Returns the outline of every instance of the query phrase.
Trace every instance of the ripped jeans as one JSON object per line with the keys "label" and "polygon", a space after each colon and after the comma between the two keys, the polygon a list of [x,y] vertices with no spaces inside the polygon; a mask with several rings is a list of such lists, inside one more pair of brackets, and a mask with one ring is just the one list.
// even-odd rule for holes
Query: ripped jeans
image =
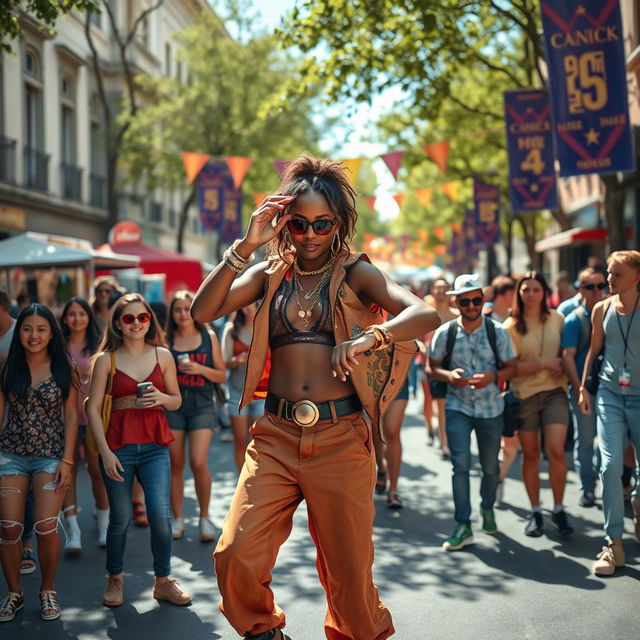
{"label": "ripped jeans", "polygon": [[[0,477],[20,475],[31,478],[40,473],[55,474],[60,463],[60,459],[34,456],[21,456],[0,450]],[[30,538],[34,529],[38,535],[44,535],[55,532],[58,526],[52,528],[53,520],[57,521],[57,516],[33,523],[33,502],[31,490],[29,490],[25,507],[25,513],[24,522],[9,520],[0,520],[0,528],[9,529],[19,526],[22,536],[11,536],[11,540],[6,540],[0,532],[0,544],[11,544],[18,543],[21,539],[25,540]],[[58,485],[52,481],[45,484],[42,488],[53,492]],[[0,488],[0,499],[4,497],[4,492],[13,491],[10,487]]]}

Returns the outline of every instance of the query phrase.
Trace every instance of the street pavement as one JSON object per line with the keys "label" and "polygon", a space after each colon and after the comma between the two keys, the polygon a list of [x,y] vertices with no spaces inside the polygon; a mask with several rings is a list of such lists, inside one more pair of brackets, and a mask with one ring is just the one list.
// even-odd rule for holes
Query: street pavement
{"label": "street pavement", "polygon": [[[400,490],[406,506],[400,511],[389,510],[383,497],[375,496],[377,512],[374,533],[376,552],[374,575],[382,598],[392,613],[398,639],[478,640],[487,639],[637,640],[640,636],[640,544],[633,539],[631,517],[626,519],[626,567],[607,580],[590,575],[590,567],[603,542],[601,506],[587,510],[578,506],[579,489],[574,472],[570,472],[565,504],[577,533],[562,541],[553,528],[546,512],[544,537],[529,539],[523,533],[528,501],[519,478],[519,459],[506,483],[505,508],[496,511],[500,533],[492,537],[481,533],[478,515],[479,469],[473,470],[472,489],[476,543],[454,553],[443,552],[440,545],[453,529],[449,462],[441,460],[437,447],[428,447],[419,398],[410,401],[402,433],[404,451]],[[212,545],[199,543],[194,485],[187,471],[185,506],[188,535],[174,544],[173,576],[193,595],[193,605],[183,609],[152,600],[152,565],[148,529],[131,528],[125,562],[125,605],[109,610],[100,604],[104,582],[104,552],[95,545],[96,532],[87,473],[79,472],[80,524],[84,534],[82,555],[60,560],[57,585],[63,613],[61,621],[44,623],[39,617],[38,598],[39,572],[23,578],[26,605],[14,621],[0,626],[0,639],[33,640],[152,640],[231,640],[237,637],[217,608],[219,597],[211,562]],[[315,573],[315,554],[306,526],[304,503],[295,515],[293,533],[281,550],[272,585],[278,602],[287,614],[287,631],[294,640],[322,640],[325,599]],[[216,526],[221,524],[236,482],[231,444],[222,442],[216,433],[209,458],[214,478],[212,513]],[[542,464],[543,507],[552,507],[545,463]],[[342,517],[337,504],[335,518]]]}

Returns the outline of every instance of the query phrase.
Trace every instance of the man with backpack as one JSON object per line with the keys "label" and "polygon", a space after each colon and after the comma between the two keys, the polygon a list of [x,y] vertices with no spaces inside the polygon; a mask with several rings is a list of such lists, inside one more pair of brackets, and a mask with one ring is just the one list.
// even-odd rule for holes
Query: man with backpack
{"label": "man with backpack", "polygon": [[446,384],[446,427],[453,469],[452,479],[456,529],[443,545],[445,551],[455,551],[473,542],[469,474],[471,463],[471,431],[476,432],[482,475],[480,491],[481,501],[482,528],[485,533],[496,534],[497,528],[493,511],[499,472],[498,457],[504,422],[503,418],[504,402],[499,385],[516,373],[515,355],[507,331],[494,321],[481,315],[484,299],[482,284],[477,274],[464,274],[456,278],[453,290],[446,293],[455,297],[460,316],[441,326],[436,332],[430,346],[428,373],[430,378]]}
{"label": "man with backpack", "polygon": [[578,279],[581,304],[567,316],[563,330],[562,339],[563,359],[565,370],[570,382],[569,393],[570,404],[572,412],[575,438],[574,449],[574,466],[580,478],[582,494],[579,503],[582,507],[593,507],[595,503],[595,487],[600,465],[599,449],[594,449],[594,439],[596,435],[596,419],[595,412],[585,416],[578,408],[578,399],[585,360],[591,342],[591,313],[596,303],[604,299],[607,292],[606,278],[602,270],[595,267],[587,267],[579,273]]}

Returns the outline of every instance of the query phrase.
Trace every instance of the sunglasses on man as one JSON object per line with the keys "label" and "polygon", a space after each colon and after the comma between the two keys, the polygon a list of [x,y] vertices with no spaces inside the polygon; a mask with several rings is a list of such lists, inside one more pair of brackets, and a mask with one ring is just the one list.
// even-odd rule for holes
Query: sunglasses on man
{"label": "sunglasses on man", "polygon": [[141,324],[147,324],[150,320],[150,313],[146,312],[143,312],[136,315],[132,314],[125,314],[121,316],[121,319],[124,324],[129,325],[133,324],[137,320]]}
{"label": "sunglasses on man", "polygon": [[292,219],[287,222],[287,226],[291,234],[296,235],[305,235],[310,225],[316,235],[328,235],[331,231],[332,227],[337,223],[337,217],[332,219],[322,219],[311,222],[301,219]]}
{"label": "sunglasses on man", "polygon": [[593,284],[594,283],[585,284],[581,285],[581,287],[589,291],[600,290],[604,290],[607,286],[607,284],[603,282],[599,282],[601,283]]}
{"label": "sunglasses on man", "polygon": [[477,307],[481,305],[483,301],[483,297],[477,296],[478,297],[470,298],[458,299],[458,303],[461,307],[465,308],[472,305]]}

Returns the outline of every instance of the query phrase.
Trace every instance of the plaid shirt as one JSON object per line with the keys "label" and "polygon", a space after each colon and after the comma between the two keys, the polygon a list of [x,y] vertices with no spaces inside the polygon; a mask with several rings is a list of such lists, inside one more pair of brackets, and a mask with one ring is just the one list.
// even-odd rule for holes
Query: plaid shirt
{"label": "plaid shirt", "polygon": [[[436,332],[430,346],[429,357],[441,361],[445,359],[448,327],[451,322],[457,323],[456,339],[450,361],[449,370],[464,369],[463,377],[470,377],[476,373],[496,370],[496,361],[487,334],[484,322],[470,334],[466,331],[458,318],[442,325]],[[447,386],[446,409],[458,411],[475,418],[494,418],[504,411],[504,402],[499,388],[494,382],[483,388],[477,390],[467,386],[458,388],[451,385]],[[501,361],[506,362],[516,357],[507,330],[493,320],[487,319],[495,324],[497,349]]]}

